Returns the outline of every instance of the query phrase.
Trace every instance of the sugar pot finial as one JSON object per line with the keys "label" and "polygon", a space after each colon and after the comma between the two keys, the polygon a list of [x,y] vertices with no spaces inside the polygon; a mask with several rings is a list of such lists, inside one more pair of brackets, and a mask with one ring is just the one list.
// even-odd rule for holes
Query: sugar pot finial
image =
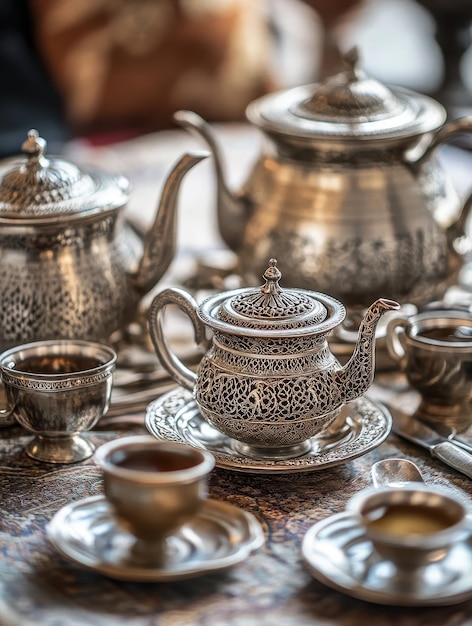
{"label": "sugar pot finial", "polygon": [[47,144],[46,140],[44,138],[40,137],[38,131],[35,129],[30,129],[28,133],[27,139],[23,142],[22,146],[22,150],[26,155],[33,156],[38,158],[42,157],[46,150]]}

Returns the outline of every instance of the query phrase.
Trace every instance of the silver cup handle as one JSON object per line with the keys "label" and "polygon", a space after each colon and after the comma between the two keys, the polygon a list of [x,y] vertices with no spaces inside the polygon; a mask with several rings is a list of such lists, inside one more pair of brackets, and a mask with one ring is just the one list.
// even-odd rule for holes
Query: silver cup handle
{"label": "silver cup handle", "polygon": [[409,328],[410,324],[408,320],[403,318],[393,318],[388,324],[386,330],[386,335],[385,339],[386,343],[386,347],[389,355],[394,361],[398,362],[403,369],[406,365],[406,351],[404,343],[406,330]]}

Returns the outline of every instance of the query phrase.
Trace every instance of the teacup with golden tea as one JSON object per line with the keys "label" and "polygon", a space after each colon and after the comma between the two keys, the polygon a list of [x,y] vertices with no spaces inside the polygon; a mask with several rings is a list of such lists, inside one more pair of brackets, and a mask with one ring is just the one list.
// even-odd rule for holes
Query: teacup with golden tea
{"label": "teacup with golden tea", "polygon": [[444,558],[454,544],[472,534],[472,523],[467,516],[470,512],[467,506],[455,496],[453,492],[439,487],[415,483],[410,486],[373,488],[360,491],[347,502],[347,509],[358,517],[359,523],[372,543],[377,553],[402,569],[415,569]]}

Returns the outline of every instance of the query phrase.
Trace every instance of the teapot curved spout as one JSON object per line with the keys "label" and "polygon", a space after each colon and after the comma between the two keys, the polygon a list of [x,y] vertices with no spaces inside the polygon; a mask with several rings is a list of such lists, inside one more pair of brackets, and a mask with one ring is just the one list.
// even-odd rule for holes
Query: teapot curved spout
{"label": "teapot curved spout", "polygon": [[375,373],[375,359],[376,327],[382,315],[388,311],[398,310],[401,306],[397,301],[381,298],[373,303],[367,310],[359,327],[357,342],[351,357],[343,368],[335,373],[337,387],[344,402],[348,402],[361,396],[370,386],[373,381]]}
{"label": "teapot curved spout", "polygon": [[186,173],[198,163],[209,156],[207,152],[185,153],[176,163],[165,181],[158,208],[153,224],[145,236],[143,251],[138,270],[132,278],[134,288],[142,295],[148,293],[161,278],[169,266],[175,254],[177,235],[177,198],[181,183]]}
{"label": "teapot curved spout", "polygon": [[182,127],[189,130],[204,140],[213,156],[217,181],[217,214],[220,234],[225,242],[233,251],[237,251],[243,238],[248,215],[251,208],[251,203],[248,197],[231,191],[226,182],[221,154],[212,130],[209,124],[199,115],[193,111],[179,110],[173,116],[174,121]]}

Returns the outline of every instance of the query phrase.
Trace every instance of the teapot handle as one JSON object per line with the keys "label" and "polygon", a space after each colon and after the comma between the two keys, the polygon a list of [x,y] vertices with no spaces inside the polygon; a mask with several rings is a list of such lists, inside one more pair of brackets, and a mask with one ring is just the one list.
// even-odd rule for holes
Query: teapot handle
{"label": "teapot handle", "polygon": [[466,116],[445,123],[439,130],[434,133],[430,142],[426,145],[422,142],[414,148],[407,151],[405,157],[408,162],[416,165],[420,165],[429,159],[438,147],[452,138],[459,134],[465,133],[467,134],[472,133],[472,116]]}
{"label": "teapot handle", "polygon": [[406,351],[404,341],[402,341],[401,337],[405,338],[405,331],[410,325],[407,319],[397,317],[390,320],[391,321],[387,324],[386,333],[386,347],[389,355],[394,361],[398,362],[403,369],[406,364]]}
{"label": "teapot handle", "polygon": [[165,308],[169,305],[175,305],[190,318],[194,329],[194,337],[197,345],[209,348],[209,342],[205,335],[205,326],[197,315],[197,303],[193,297],[184,290],[177,288],[167,288],[156,295],[151,304],[148,316],[148,325],[150,334],[155,351],[161,362],[172,378],[180,385],[192,392],[197,378],[196,373],[189,368],[172,352],[163,332],[163,319]]}

